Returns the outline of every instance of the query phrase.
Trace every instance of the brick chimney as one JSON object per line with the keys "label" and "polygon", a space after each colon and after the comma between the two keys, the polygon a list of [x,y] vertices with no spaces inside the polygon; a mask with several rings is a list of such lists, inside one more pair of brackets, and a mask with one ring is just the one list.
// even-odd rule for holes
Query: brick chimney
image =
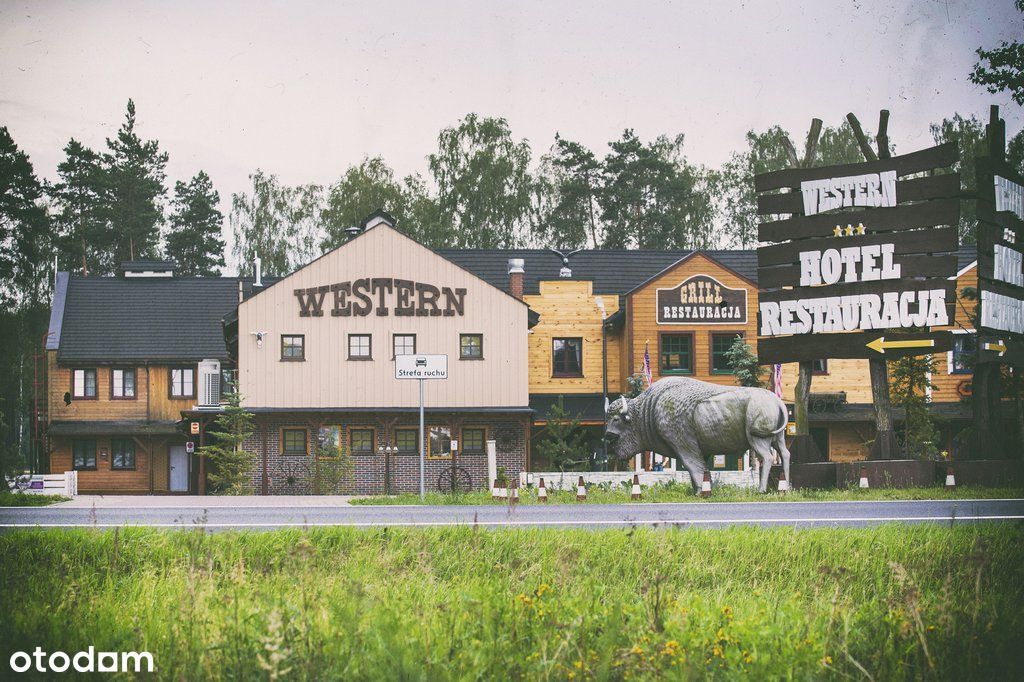
{"label": "brick chimney", "polygon": [[509,293],[518,299],[523,301],[524,285],[524,267],[525,261],[521,258],[510,258],[508,262],[509,288]]}

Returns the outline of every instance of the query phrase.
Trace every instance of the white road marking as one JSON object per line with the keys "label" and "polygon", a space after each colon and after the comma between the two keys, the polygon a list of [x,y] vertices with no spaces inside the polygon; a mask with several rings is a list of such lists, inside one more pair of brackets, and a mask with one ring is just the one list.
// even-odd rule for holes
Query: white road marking
{"label": "white road marking", "polygon": [[0,523],[0,528],[92,527],[97,528],[146,527],[163,528],[253,528],[328,527],[340,526],[355,527],[379,527],[390,526],[413,527],[460,526],[545,526],[646,525],[771,524],[788,523],[809,523],[826,524],[882,522],[952,522],[994,520],[1024,520],[1024,515],[974,515],[966,516],[864,517],[832,518],[714,519],[592,520],[558,520],[438,521],[326,522],[240,522],[236,523],[220,522],[210,522],[199,524],[189,522],[167,523]]}

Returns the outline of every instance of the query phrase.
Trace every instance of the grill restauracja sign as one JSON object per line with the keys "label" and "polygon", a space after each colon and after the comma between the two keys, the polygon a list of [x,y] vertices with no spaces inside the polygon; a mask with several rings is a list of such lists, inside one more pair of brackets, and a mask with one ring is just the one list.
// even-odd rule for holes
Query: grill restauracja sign
{"label": "grill restauracja sign", "polygon": [[731,289],[709,275],[695,275],[673,288],[660,288],[656,290],[657,322],[661,324],[745,324],[747,320],[747,291],[743,289]]}

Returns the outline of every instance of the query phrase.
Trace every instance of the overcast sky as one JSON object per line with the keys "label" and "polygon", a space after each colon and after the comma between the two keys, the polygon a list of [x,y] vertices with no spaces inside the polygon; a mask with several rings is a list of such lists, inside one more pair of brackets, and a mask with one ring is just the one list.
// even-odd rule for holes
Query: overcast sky
{"label": "overcast sky", "polygon": [[967,81],[978,48],[1022,35],[1024,22],[1010,0],[743,2],[433,2],[24,2],[0,1],[0,121],[32,159],[39,175],[52,178],[70,136],[98,149],[122,122],[127,98],[136,100],[141,135],[157,139],[170,155],[169,184],[206,169],[225,200],[248,187],[247,175],[257,168],[278,174],[286,183],[329,182],[366,155],[381,155],[401,174],[426,170],[425,156],[436,148],[437,132],[470,112],[507,118],[515,135],[529,139],[537,156],[551,145],[555,133],[584,142],[600,153],[629,126],[645,139],[661,133],[686,133],[686,153],[695,162],[717,166],[743,145],[744,132],[780,123],[801,140],[815,115],[836,126],[850,110],[874,130],[879,108],[891,109],[890,134],[900,153],[931,145],[928,124],[956,112],[986,116],[989,103],[1002,105],[1011,135],[1022,126],[1021,108],[1005,96],[993,96]]}

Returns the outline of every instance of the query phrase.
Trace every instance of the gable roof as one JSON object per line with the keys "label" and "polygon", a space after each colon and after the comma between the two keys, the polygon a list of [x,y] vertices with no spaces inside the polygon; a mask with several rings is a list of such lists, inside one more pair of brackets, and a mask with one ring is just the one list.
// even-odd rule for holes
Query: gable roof
{"label": "gable roof", "polygon": [[228,356],[220,318],[237,306],[240,280],[245,294],[252,292],[252,280],[229,277],[201,278],[138,278],[66,276],[68,278],[62,314],[58,314],[57,301],[52,312],[51,329],[60,328],[56,346],[58,362],[66,363],[139,361],[160,362],[187,362],[209,359],[225,360]]}
{"label": "gable roof", "polygon": [[[528,295],[539,294],[539,281],[580,280],[593,281],[593,293],[599,295],[624,294],[653,275],[673,265],[681,259],[694,253],[694,250],[667,250],[663,251],[614,249],[582,250],[568,257],[572,277],[562,278],[559,273],[563,266],[561,256],[548,249],[438,249],[438,253],[494,285],[507,290],[508,285],[507,262],[509,258],[521,258],[525,260],[524,293]],[[709,250],[699,252],[707,255],[747,279],[756,282],[757,268],[756,252],[752,250]]]}

